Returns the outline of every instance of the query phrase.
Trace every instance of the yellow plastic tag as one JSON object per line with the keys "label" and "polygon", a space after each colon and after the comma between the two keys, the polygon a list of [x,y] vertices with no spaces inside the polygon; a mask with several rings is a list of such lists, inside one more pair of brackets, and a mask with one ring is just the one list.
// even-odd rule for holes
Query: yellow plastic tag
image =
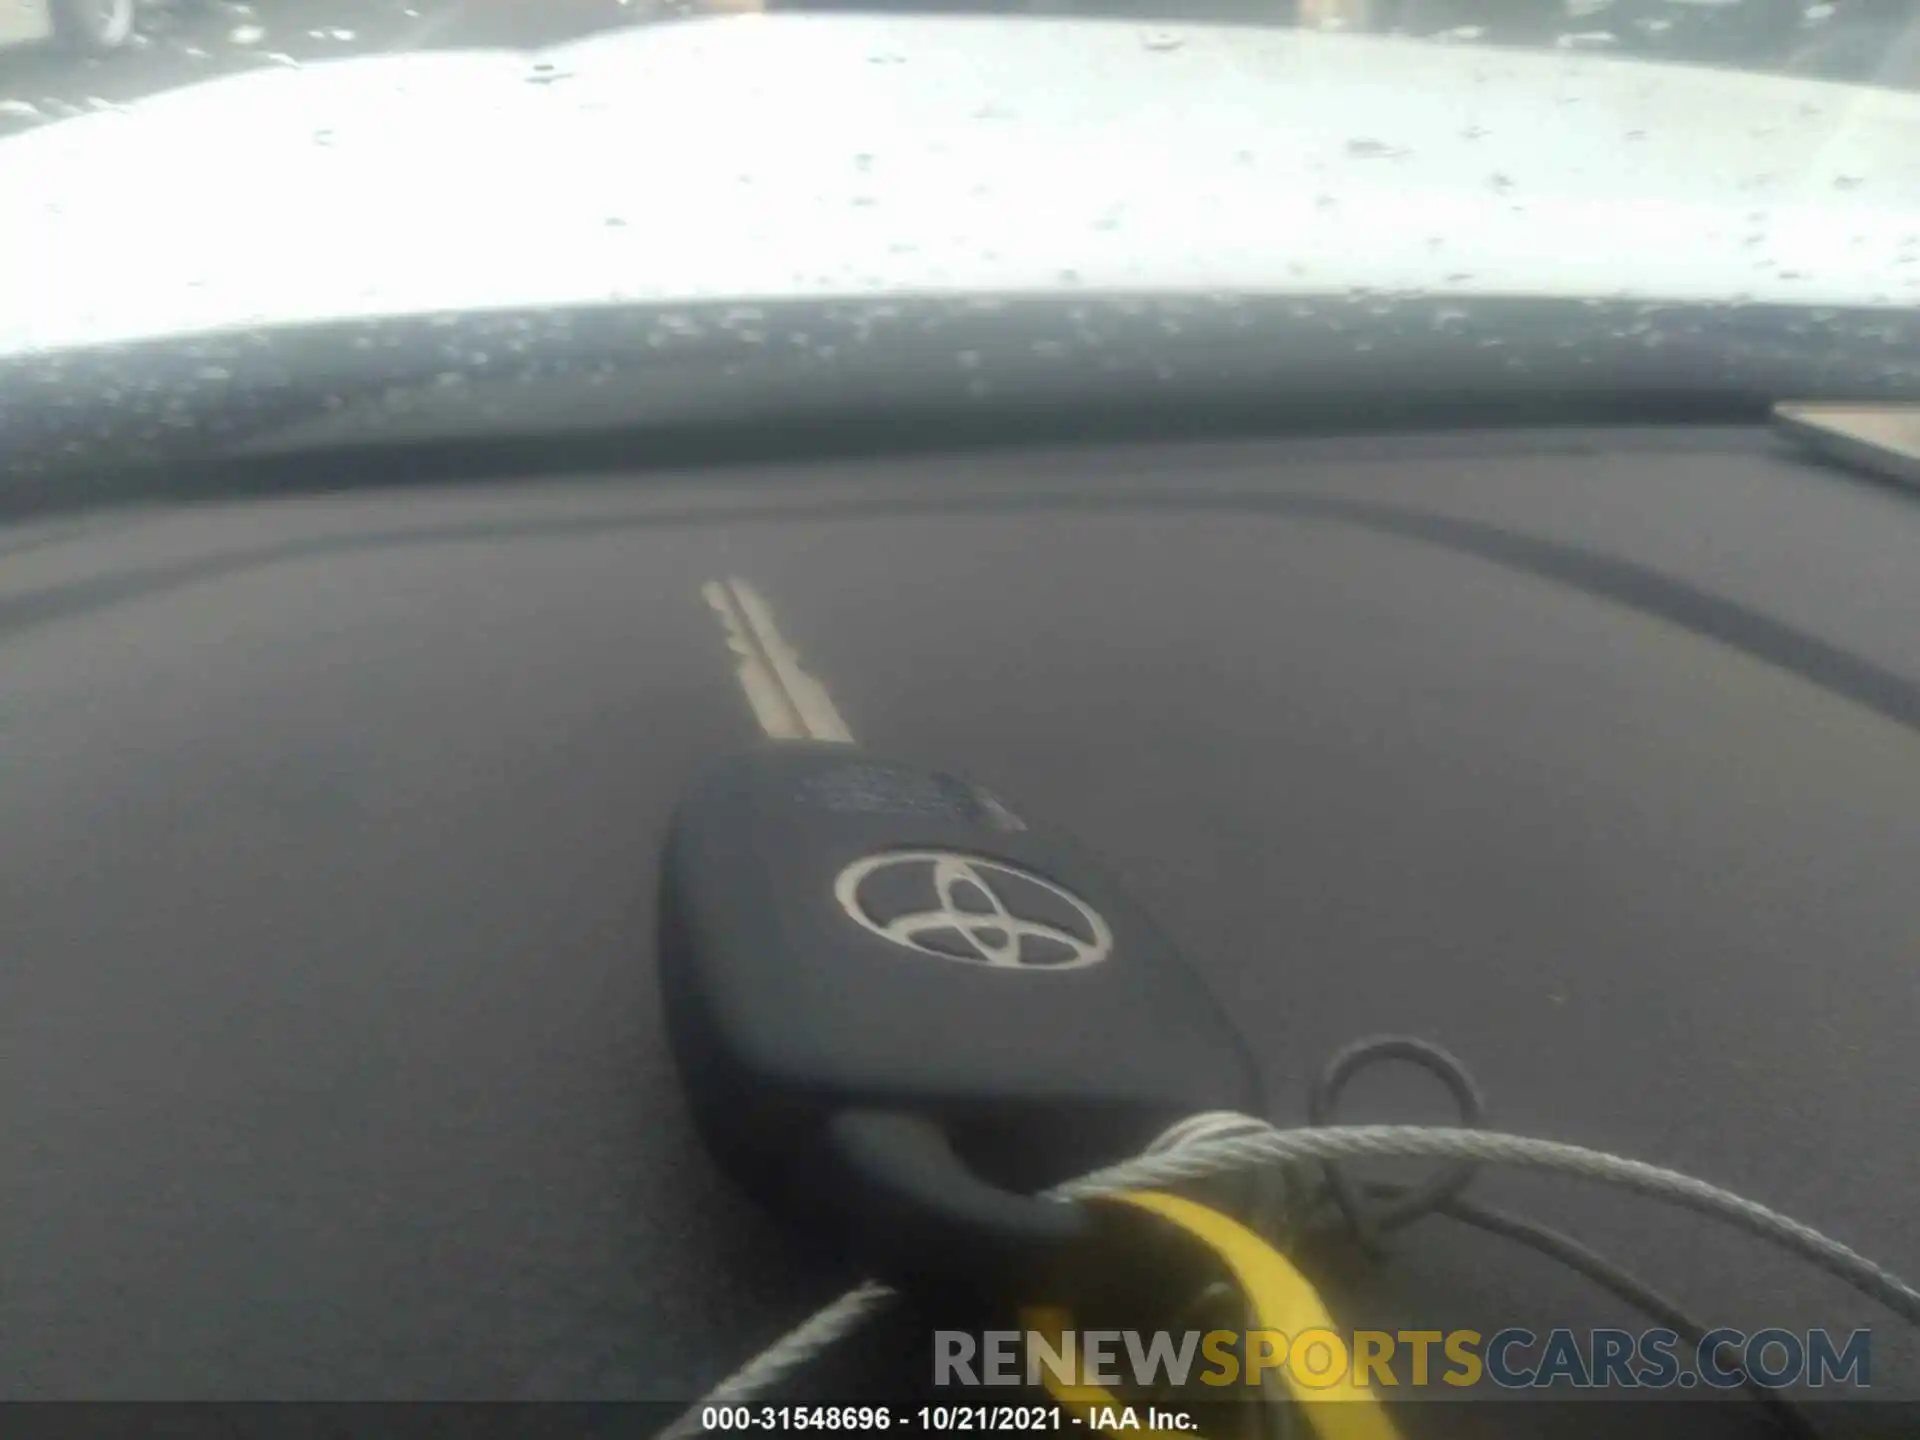
{"label": "yellow plastic tag", "polygon": [[[1105,1197],[1108,1202],[1128,1204],[1156,1215],[1184,1231],[1220,1257],[1249,1303],[1254,1327],[1292,1337],[1319,1331],[1335,1346],[1342,1343],[1321,1298],[1302,1274],[1258,1235],[1212,1208],[1177,1196],[1155,1192],[1134,1192]],[[1317,1383],[1288,1364],[1279,1370],[1283,1383],[1320,1440],[1399,1440],[1378,1396],[1342,1366],[1338,1384]],[[1126,1405],[1102,1386],[1069,1384],[1050,1372],[1045,1373],[1046,1388],[1055,1401],[1096,1432],[1167,1439],[1196,1440],[1190,1432],[1130,1427],[1123,1432],[1102,1427],[1099,1416],[1127,1409]],[[1058,1352],[1064,1332],[1073,1329],[1072,1317],[1058,1308],[1030,1307],[1022,1313],[1022,1324]]]}

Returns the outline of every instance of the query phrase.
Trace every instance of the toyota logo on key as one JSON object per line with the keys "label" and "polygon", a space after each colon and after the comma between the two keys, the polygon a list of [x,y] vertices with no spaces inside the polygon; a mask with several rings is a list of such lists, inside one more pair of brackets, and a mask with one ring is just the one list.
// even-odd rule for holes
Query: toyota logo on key
{"label": "toyota logo on key", "polygon": [[1111,954],[1113,933],[1103,917],[1075,894],[1033,873],[999,861],[944,851],[898,851],[869,856],[846,867],[835,880],[834,895],[847,916],[866,930],[908,950],[944,959],[1011,970],[1068,970],[1099,964]]}

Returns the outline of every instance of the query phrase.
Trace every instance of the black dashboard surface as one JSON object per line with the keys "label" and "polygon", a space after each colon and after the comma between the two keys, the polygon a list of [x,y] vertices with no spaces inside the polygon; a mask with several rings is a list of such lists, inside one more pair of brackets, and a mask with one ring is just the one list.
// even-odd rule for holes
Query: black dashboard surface
{"label": "black dashboard surface", "polygon": [[[1919,1270],[1920,974],[1920,503],[1799,460],[1755,431],[1504,434],[1058,450],[316,496],[133,511],[0,531],[0,1395],[13,1399],[688,1399],[849,1281],[736,1197],[697,1145],[665,1047],[652,967],[654,861],[669,805],[701,764],[759,736],[704,584],[749,579],[862,743],[966,772],[1080,834],[1123,874],[1245,1027],[1282,1120],[1297,1120],[1319,1063],[1357,1035],[1408,1030],[1452,1047],[1488,1088],[1494,1127],[1607,1147],[1704,1176],[1805,1220],[1909,1276]],[[1717,1324],[1873,1329],[1875,1392],[1920,1399],[1920,1349],[1872,1304],[1751,1241],[1607,1192],[1491,1174],[1474,1191],[1575,1231]],[[1394,1328],[1635,1324],[1630,1312],[1540,1258],[1428,1222],[1332,1287],[1336,1313]],[[1439,1118],[1412,1090],[1377,1095],[1365,1118]]]}

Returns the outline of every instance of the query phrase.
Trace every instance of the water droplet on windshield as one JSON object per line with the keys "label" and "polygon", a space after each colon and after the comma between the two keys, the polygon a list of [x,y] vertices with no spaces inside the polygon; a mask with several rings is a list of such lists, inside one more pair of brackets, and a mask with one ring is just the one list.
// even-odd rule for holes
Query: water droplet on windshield
{"label": "water droplet on windshield", "polygon": [[1490,177],[1489,183],[1495,191],[1503,194],[1511,192],[1514,187],[1514,182],[1507,174],[1497,172]]}
{"label": "water droplet on windshield", "polygon": [[1184,38],[1171,32],[1163,31],[1152,31],[1142,35],[1142,44],[1147,50],[1162,53],[1174,51],[1183,47],[1185,43]]}
{"label": "water droplet on windshield", "polygon": [[1485,127],[1475,124],[1464,128],[1460,133],[1462,139],[1473,141],[1486,137],[1489,132]]}
{"label": "water droplet on windshield", "polygon": [[1848,190],[1856,189],[1864,183],[1863,177],[1851,175],[1841,175],[1834,178],[1835,189]]}
{"label": "water droplet on windshield", "polygon": [[332,145],[335,135],[333,130],[324,128],[314,131],[312,138],[315,144],[325,147]]}
{"label": "water droplet on windshield", "polygon": [[1080,273],[1076,269],[1070,268],[1064,268],[1057,272],[1057,278],[1062,284],[1077,285],[1081,279]]}
{"label": "water droplet on windshield", "polygon": [[263,26],[255,24],[244,24],[233,27],[228,34],[229,43],[238,46],[249,46],[260,43],[265,37],[266,32]]}
{"label": "water droplet on windshield", "polygon": [[1348,141],[1345,148],[1348,155],[1355,158],[1394,158],[1407,154],[1405,150],[1376,139],[1366,138],[1353,138]]}

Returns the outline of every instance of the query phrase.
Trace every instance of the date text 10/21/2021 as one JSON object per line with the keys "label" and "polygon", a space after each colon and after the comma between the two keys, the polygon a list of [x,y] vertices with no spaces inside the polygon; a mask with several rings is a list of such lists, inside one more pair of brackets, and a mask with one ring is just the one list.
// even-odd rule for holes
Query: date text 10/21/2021
{"label": "date text 10/21/2021", "polygon": [[1119,1404],[1099,1406],[1084,1417],[1068,1415],[1061,1407],[1049,1405],[959,1405],[927,1406],[902,1411],[882,1406],[715,1406],[702,1409],[701,1426],[706,1433],[794,1431],[883,1432],[896,1429],[910,1433],[992,1433],[1082,1431],[1194,1432],[1200,1425],[1190,1413],[1176,1409]]}

